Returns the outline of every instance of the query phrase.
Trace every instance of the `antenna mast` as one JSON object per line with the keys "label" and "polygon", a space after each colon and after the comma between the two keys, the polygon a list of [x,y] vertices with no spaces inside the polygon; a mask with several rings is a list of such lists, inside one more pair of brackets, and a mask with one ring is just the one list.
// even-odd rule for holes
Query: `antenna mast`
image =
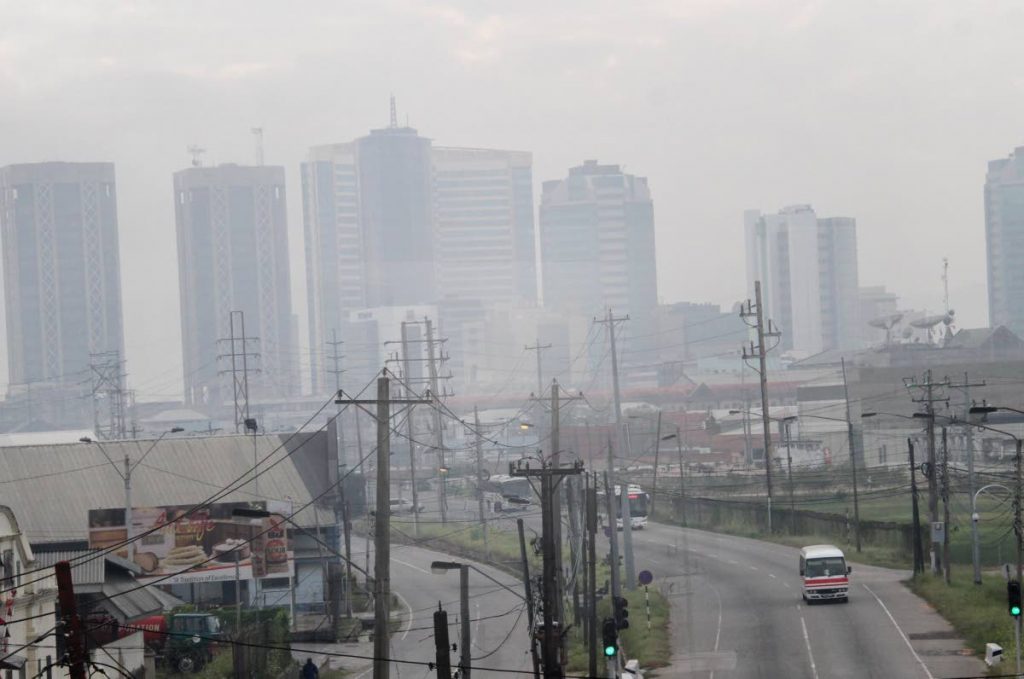
{"label": "antenna mast", "polygon": [[949,301],[949,291],[948,278],[949,260],[945,256],[942,261],[943,263],[943,268],[942,279],[944,287],[944,310],[948,316],[950,310]]}
{"label": "antenna mast", "polygon": [[263,130],[263,127],[251,127],[251,132],[254,136],[255,140],[256,158],[256,164],[263,167],[264,163]]}
{"label": "antenna mast", "polygon": [[390,97],[390,128],[397,128],[397,115],[396,100],[393,94]]}
{"label": "antenna mast", "polygon": [[190,145],[187,147],[187,151],[192,157],[192,167],[201,167],[203,163],[201,157],[207,150],[197,145]]}

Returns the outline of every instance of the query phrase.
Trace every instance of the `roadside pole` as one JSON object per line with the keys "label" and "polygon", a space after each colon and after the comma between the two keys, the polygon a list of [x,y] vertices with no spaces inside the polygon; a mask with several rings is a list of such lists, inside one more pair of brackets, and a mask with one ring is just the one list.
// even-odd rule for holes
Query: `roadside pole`
{"label": "roadside pole", "polygon": [[518,531],[522,569],[522,573],[527,611],[527,617],[529,629],[530,647],[534,678],[540,679],[540,665],[536,647],[535,630],[535,618],[528,559],[527,555],[523,519],[519,517],[516,521]]}
{"label": "roadside pole", "polygon": [[610,545],[610,552],[609,556],[610,562],[611,583],[612,596],[616,597],[620,596],[621,592],[619,580],[619,560],[617,534],[616,519],[616,515],[614,505],[614,487],[610,484],[609,477],[609,473],[605,471],[604,480],[604,484],[606,500],[606,509],[608,517],[608,525]]}
{"label": "roadside pole", "polygon": [[[485,516],[484,507],[482,465],[482,437],[477,406],[474,406],[475,443],[476,461],[477,488],[476,490],[478,505],[478,515],[481,526],[486,559],[490,561],[490,555],[487,517]],[[414,505],[414,513],[418,513],[418,506]]]}
{"label": "roadside pole", "polygon": [[913,553],[914,575],[924,573],[924,561],[918,494],[916,478],[917,471],[915,457],[915,447],[913,442],[909,437],[907,441],[910,467],[913,535]]}
{"label": "roadside pole", "polygon": [[597,677],[598,645],[596,599],[596,546],[597,518],[596,473],[593,478],[593,485],[588,486],[586,493],[586,511],[588,542],[588,591],[587,603],[588,625],[589,675],[593,677]]}
{"label": "roadside pole", "polygon": [[623,540],[625,569],[626,589],[633,591],[636,587],[636,578],[634,557],[632,541],[631,515],[629,503],[629,499],[628,484],[624,481],[619,484],[621,509],[623,528]]}

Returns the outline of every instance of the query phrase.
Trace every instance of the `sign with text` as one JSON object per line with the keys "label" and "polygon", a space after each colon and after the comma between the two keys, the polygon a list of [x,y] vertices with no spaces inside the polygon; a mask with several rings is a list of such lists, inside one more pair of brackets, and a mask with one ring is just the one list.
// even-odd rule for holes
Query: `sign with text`
{"label": "sign with text", "polygon": [[[294,574],[294,558],[288,542],[287,526],[284,517],[291,514],[290,502],[260,501],[255,503],[237,502],[216,503],[191,512],[193,505],[181,505],[132,508],[132,525],[126,528],[124,508],[96,509],[88,511],[89,548],[100,549],[122,546],[114,553],[127,559],[126,539],[134,540],[134,561],[143,571],[138,578],[141,583],[162,577],[161,584],[179,584],[235,580],[237,563],[239,579],[290,577]],[[270,515],[256,520],[232,516],[235,509],[266,511]]]}

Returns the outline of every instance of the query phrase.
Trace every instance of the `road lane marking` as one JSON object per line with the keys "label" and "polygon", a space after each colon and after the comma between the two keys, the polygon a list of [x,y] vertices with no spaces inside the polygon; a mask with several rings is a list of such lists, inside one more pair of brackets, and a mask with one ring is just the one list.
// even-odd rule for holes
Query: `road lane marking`
{"label": "road lane marking", "polygon": [[734,560],[730,560],[727,562],[733,565],[738,565],[738,562]]}
{"label": "road lane marking", "polygon": [[783,582],[782,584],[787,588],[791,588],[790,584],[787,582]]}
{"label": "road lane marking", "polygon": [[800,618],[805,644],[808,654],[812,675],[814,679],[818,679],[818,675],[814,658],[809,639],[809,636],[805,620],[802,614],[800,614]]}
{"label": "road lane marking", "polygon": [[408,610],[408,622],[400,640],[404,641],[412,627],[412,623],[414,618],[414,614],[413,610],[405,598],[396,590],[394,594]]}
{"label": "road lane marking", "polygon": [[748,566],[751,570],[756,571],[759,569],[755,566],[751,565],[749,566]]}
{"label": "road lane marking", "polygon": [[775,574],[771,573],[769,573],[769,577],[773,579],[777,579],[777,577]]}
{"label": "road lane marking", "polygon": [[402,565],[417,571],[431,576],[431,572],[412,564],[392,557],[391,561]]}
{"label": "road lane marking", "polygon": [[[711,589],[715,594],[718,607],[718,614],[717,627],[713,652],[717,653],[719,648],[722,626],[723,608],[720,593],[717,588],[712,585]],[[714,671],[712,670],[709,675],[709,679],[714,679]]]}
{"label": "road lane marking", "polygon": [[928,679],[935,679],[910,642],[909,639],[897,622],[889,610],[877,594],[872,591],[867,585],[862,583],[865,589],[874,597],[895,627],[903,640],[923,670]]}

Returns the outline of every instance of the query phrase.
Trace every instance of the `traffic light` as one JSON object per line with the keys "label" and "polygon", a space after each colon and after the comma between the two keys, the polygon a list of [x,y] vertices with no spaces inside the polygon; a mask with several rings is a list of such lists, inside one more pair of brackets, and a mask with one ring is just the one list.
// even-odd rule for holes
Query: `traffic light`
{"label": "traffic light", "polygon": [[1008,608],[1009,614],[1015,618],[1020,618],[1022,610],[1021,583],[1015,580],[1010,580],[1007,584]]}
{"label": "traffic light", "polygon": [[629,601],[623,597],[615,597],[613,602],[614,620],[617,629],[621,630],[629,628],[629,623],[628,619],[629,615],[628,607]]}
{"label": "traffic light", "polygon": [[604,656],[610,658],[616,656],[618,648],[617,630],[616,621],[612,618],[605,618],[603,622],[602,634],[603,642]]}

